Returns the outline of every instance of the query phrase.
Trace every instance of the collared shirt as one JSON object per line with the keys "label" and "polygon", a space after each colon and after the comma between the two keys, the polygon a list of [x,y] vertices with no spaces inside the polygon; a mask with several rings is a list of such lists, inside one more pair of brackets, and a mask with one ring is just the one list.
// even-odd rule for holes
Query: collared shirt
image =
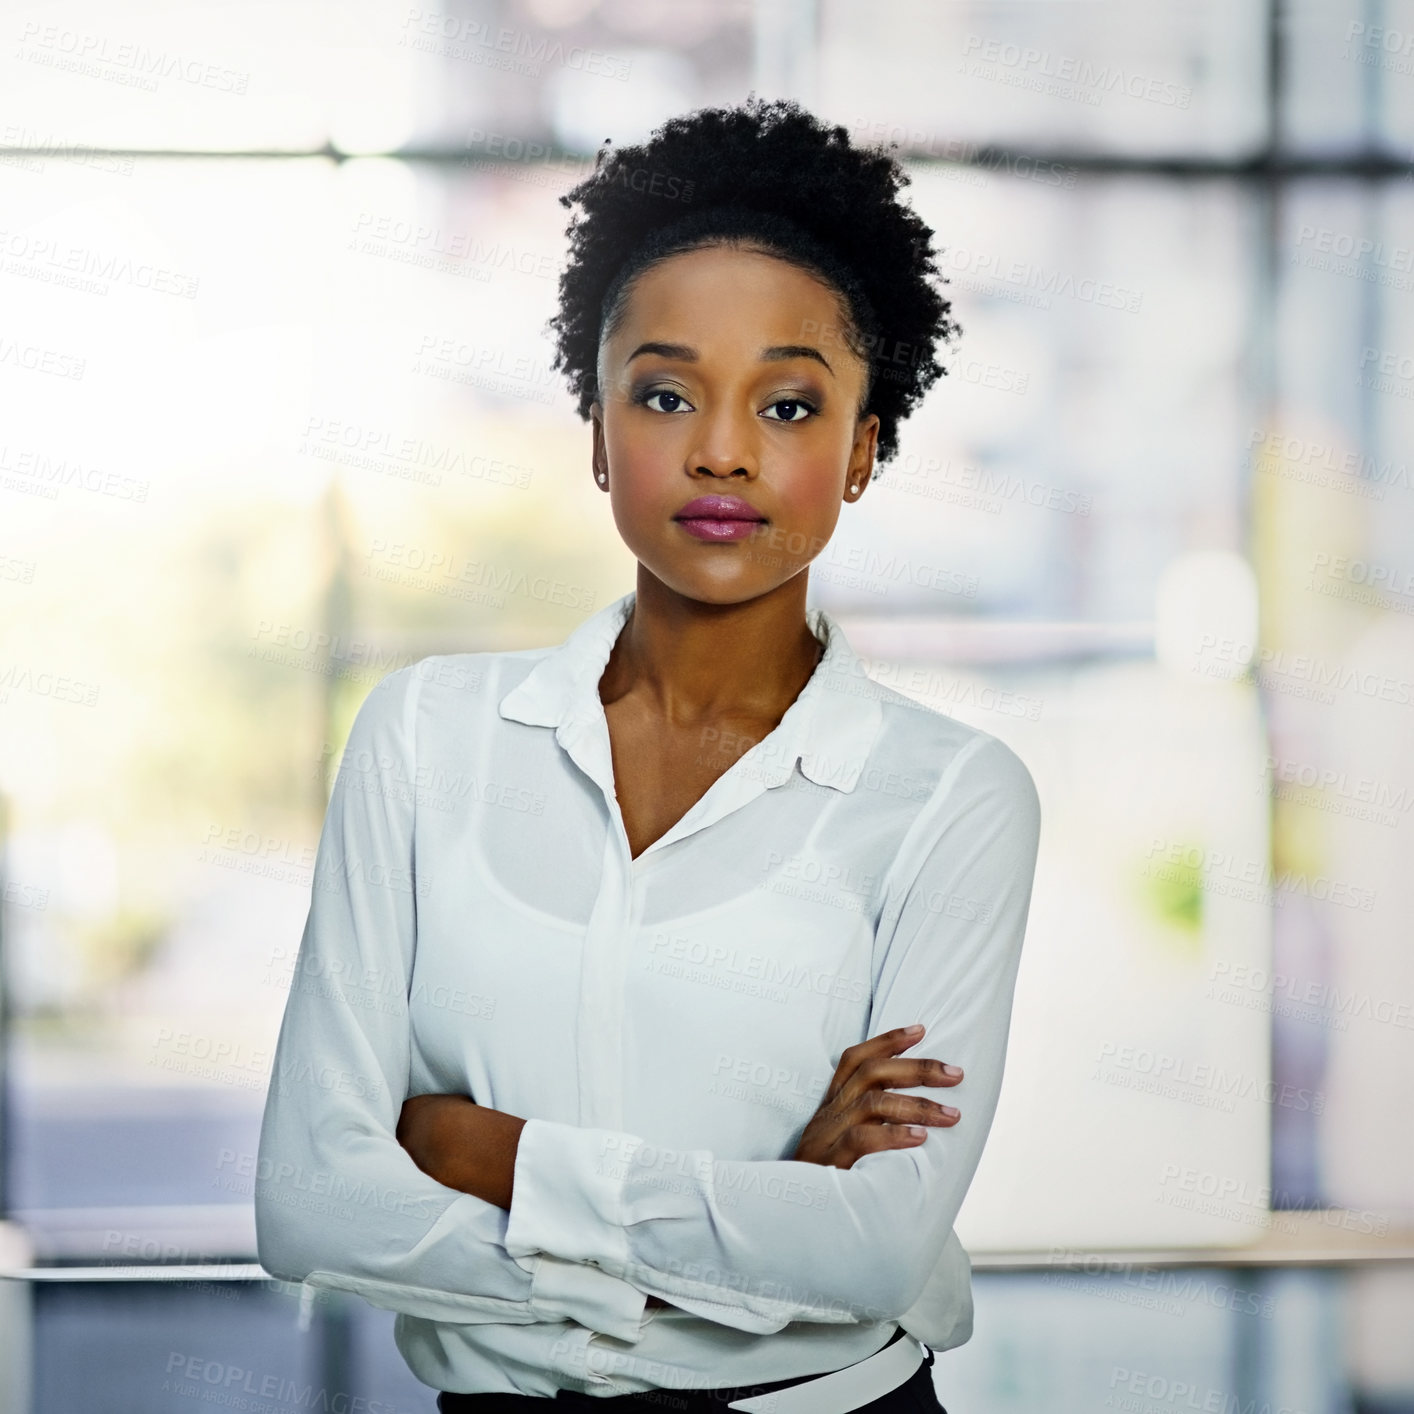
{"label": "collared shirt", "polygon": [[[631,592],[591,616],[556,648],[431,656],[386,676],[359,708],[335,781],[317,851],[312,896],[277,1048],[254,1178],[259,1258],[272,1275],[353,1292],[398,1313],[394,1338],[416,1377],[441,1391],[617,1394],[653,1389],[744,1385],[836,1370],[879,1349],[899,1325],[936,1350],[971,1335],[970,1264],[952,1229],[994,1117],[1036,856],[1040,810],[1029,771],[1002,742],[873,681],[826,610],[806,613],[825,654],[776,728],[758,743],[704,742],[737,758],[675,825],[631,859],[598,683],[635,598]],[[848,1170],[791,1159],[848,1045],[917,1021],[928,1031],[906,1052],[963,1066],[959,1086],[895,1088],[959,1107],[963,1118],[913,1147],[866,1154]],[[510,1211],[447,1188],[419,1170],[394,1136],[404,1098],[454,1092],[523,1118]]]}

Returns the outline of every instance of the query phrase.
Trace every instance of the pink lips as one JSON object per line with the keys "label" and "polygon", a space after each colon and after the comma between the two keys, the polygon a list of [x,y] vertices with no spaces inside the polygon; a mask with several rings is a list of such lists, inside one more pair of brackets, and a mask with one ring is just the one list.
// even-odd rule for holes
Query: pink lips
{"label": "pink lips", "polygon": [[700,539],[718,541],[743,539],[754,533],[757,526],[765,523],[766,518],[747,502],[735,496],[723,495],[710,495],[693,499],[673,517],[690,534]]}

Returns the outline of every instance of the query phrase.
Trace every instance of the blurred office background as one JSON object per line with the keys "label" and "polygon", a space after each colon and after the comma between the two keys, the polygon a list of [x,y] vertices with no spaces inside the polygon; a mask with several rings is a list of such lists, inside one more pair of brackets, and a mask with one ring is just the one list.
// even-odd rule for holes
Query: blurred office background
{"label": "blurred office background", "polygon": [[897,143],[916,207],[935,229],[962,334],[947,376],[902,430],[902,450],[812,569],[812,599],[836,615],[877,676],[1008,741],[1034,771],[1046,827],[1000,1114],[958,1228],[976,1263],[977,1334],[934,1368],[950,1412],[1210,1409],[1337,1414],[1414,1411],[1414,482],[1414,3],[1387,0],[453,0],[445,6],[326,0],[263,4],[11,4],[0,19],[0,741],[4,1102],[0,1146],[0,1411],[186,1411],[239,1390],[275,1409],[433,1408],[392,1347],[390,1314],[267,1281],[255,1266],[250,1191],[259,1117],[328,791],[354,710],[382,674],[432,653],[551,644],[634,582],[545,335],[565,246],[561,194],[591,170],[598,144],[638,142],[669,115],[759,94],[796,97],[864,142]]}

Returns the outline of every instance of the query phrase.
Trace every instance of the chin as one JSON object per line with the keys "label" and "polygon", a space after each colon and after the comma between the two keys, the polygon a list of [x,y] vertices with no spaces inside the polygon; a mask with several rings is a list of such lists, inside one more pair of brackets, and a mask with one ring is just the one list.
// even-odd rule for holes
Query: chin
{"label": "chin", "polygon": [[778,586],[775,582],[761,583],[735,576],[719,579],[698,574],[677,574],[670,572],[661,572],[653,566],[640,561],[649,572],[670,590],[683,598],[714,605],[732,605],[748,602],[770,592]]}
{"label": "chin", "polygon": [[703,603],[722,606],[733,605],[748,602],[768,592],[768,588],[748,587],[729,585],[686,585],[682,587],[671,586],[680,596]]}

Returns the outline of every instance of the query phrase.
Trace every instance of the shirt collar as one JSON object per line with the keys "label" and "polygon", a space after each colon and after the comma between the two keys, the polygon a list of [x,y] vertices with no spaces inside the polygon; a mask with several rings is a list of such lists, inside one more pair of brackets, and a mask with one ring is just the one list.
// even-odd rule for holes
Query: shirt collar
{"label": "shirt collar", "polygon": [[[882,720],[879,687],[868,676],[836,620],[821,607],[807,610],[807,624],[826,649],[813,674],[774,731],[742,757],[769,787],[780,784],[792,774],[797,759],[809,780],[849,793],[855,788]],[[613,647],[633,607],[636,591],[630,591],[586,619],[559,645],[549,650],[520,682],[499,700],[500,716],[527,724],[554,727],[560,742],[603,715],[597,687]]]}

